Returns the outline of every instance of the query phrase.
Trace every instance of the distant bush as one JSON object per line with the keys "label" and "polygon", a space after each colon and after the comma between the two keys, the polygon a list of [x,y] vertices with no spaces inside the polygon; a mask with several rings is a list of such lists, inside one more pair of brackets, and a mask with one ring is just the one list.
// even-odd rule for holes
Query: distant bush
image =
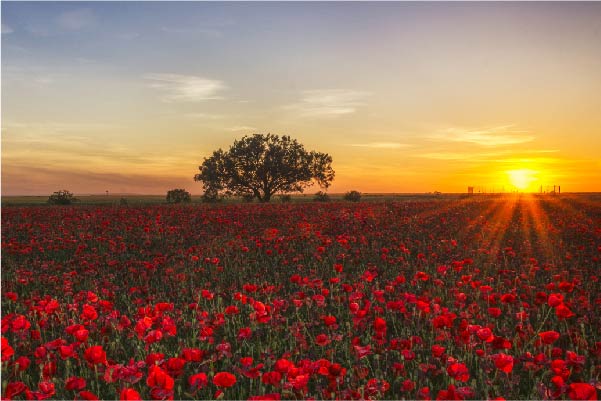
{"label": "distant bush", "polygon": [[252,203],[255,197],[253,194],[245,194],[241,197],[243,202],[248,203]]}
{"label": "distant bush", "polygon": [[67,190],[60,190],[53,193],[48,199],[48,203],[54,205],[68,205],[78,201],[78,199],[74,197],[72,193]]}
{"label": "distant bush", "polygon": [[167,194],[166,199],[168,203],[186,203],[191,201],[191,196],[189,192],[188,192],[184,189],[174,189],[167,192]]}
{"label": "distant bush", "polygon": [[217,203],[221,201],[222,199],[217,191],[207,190],[201,197],[202,202],[207,203]]}
{"label": "distant bush", "polygon": [[318,191],[314,196],[313,200],[317,202],[326,202],[330,201],[330,198],[328,194],[322,191]]}
{"label": "distant bush", "polygon": [[360,201],[361,197],[361,193],[355,190],[351,190],[344,195],[344,199],[347,201],[356,202]]}
{"label": "distant bush", "polygon": [[280,195],[280,199],[282,203],[288,203],[292,201],[291,195],[287,194],[282,194],[284,195]]}
{"label": "distant bush", "polygon": [[122,197],[121,199],[120,197],[119,204],[122,206],[127,206],[128,204],[128,200],[126,198]]}

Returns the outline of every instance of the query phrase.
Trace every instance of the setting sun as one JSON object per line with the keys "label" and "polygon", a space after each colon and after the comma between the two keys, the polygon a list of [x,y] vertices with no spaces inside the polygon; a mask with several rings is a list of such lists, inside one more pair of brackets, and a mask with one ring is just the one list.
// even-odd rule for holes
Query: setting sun
{"label": "setting sun", "polygon": [[528,188],[532,182],[533,182],[537,179],[536,176],[538,172],[528,169],[519,169],[507,171],[509,178],[511,184],[520,190],[524,190]]}

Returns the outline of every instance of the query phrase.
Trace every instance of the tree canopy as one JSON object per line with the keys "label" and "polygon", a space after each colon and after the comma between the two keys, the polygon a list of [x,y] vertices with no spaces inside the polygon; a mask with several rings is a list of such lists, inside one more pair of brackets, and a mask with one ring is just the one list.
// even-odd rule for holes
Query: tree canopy
{"label": "tree canopy", "polygon": [[331,166],[332,158],[329,154],[305,150],[304,146],[288,136],[280,136],[269,134],[254,134],[235,141],[228,151],[218,149],[199,166],[200,173],[195,175],[194,180],[202,182],[205,195],[210,198],[222,195],[252,196],[263,202],[268,202],[275,193],[303,192],[304,189],[316,183],[321,187],[327,189],[334,177],[335,173]]}

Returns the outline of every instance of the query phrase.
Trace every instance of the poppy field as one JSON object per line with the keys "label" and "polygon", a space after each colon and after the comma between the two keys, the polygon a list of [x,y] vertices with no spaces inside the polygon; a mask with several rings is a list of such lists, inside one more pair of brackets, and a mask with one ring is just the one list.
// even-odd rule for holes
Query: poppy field
{"label": "poppy field", "polygon": [[404,201],[267,204],[27,207],[5,207],[2,211],[2,399],[255,399],[572,399],[597,400],[601,392],[601,204],[585,196],[568,197],[510,195]]}

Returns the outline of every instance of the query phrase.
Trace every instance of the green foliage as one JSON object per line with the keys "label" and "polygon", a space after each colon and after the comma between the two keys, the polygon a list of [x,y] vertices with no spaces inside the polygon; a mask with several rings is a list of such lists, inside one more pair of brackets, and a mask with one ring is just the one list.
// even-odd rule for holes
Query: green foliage
{"label": "green foliage", "polygon": [[167,194],[166,199],[168,203],[187,203],[191,201],[191,196],[189,192],[184,189],[174,189],[167,192]]}
{"label": "green foliage", "polygon": [[54,205],[68,205],[78,201],[70,191],[66,190],[60,190],[53,193],[48,199],[47,203]]}
{"label": "green foliage", "polygon": [[313,200],[317,202],[329,202],[330,200],[330,198],[328,194],[324,192],[320,191],[314,195],[314,196]]}
{"label": "green foliage", "polygon": [[361,197],[361,193],[360,192],[355,190],[351,190],[344,195],[344,200],[353,202],[357,202],[360,201]]}
{"label": "green foliage", "polygon": [[204,159],[203,164],[199,167],[200,173],[195,175],[194,179],[203,183],[205,194],[209,194],[209,199],[217,198],[221,195],[251,196],[262,202],[268,202],[275,193],[303,192],[305,188],[317,183],[321,188],[327,188],[333,179],[335,173],[331,166],[332,158],[328,154],[305,150],[303,146],[288,136],[254,134],[235,141],[228,151],[218,150],[213,152],[212,156]]}
{"label": "green foliage", "polygon": [[292,198],[291,195],[287,194],[282,194],[284,195],[280,195],[280,201],[283,203],[287,203],[291,202]]}

